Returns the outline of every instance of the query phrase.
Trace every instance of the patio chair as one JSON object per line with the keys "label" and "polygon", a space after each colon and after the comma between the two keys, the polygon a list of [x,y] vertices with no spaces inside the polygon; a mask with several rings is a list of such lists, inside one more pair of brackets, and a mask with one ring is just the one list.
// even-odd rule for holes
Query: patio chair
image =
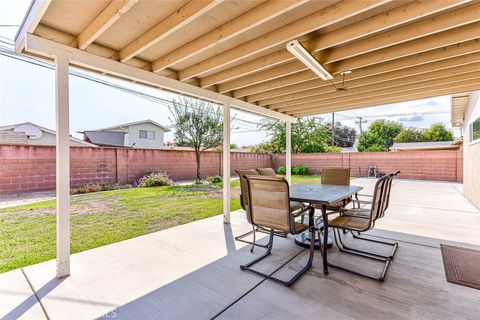
{"label": "patio chair", "polygon": [[[387,209],[388,209],[390,200],[391,190],[393,183],[393,179],[400,174],[400,171],[387,175],[388,178],[385,183],[383,207],[381,213],[377,219],[383,218]],[[393,259],[397,248],[399,243],[395,243],[368,238],[361,236],[361,232],[356,232],[351,231],[352,236],[356,239],[368,241],[392,246],[392,251],[390,255],[382,257]],[[371,210],[361,208],[360,205],[362,204],[371,205],[373,200],[358,200],[358,196],[356,200],[358,203],[359,208],[349,210],[351,215],[364,216],[362,217],[368,218]],[[374,196],[366,195],[360,195],[362,196],[371,198]]]}
{"label": "patio chair", "polygon": [[[373,197],[372,195],[362,194],[356,194],[355,197],[354,203],[356,203],[359,209],[360,208],[366,205],[370,205],[372,202],[371,198]],[[387,197],[387,201],[385,204],[385,211],[388,207],[389,203],[389,195],[391,190],[393,179],[401,173],[402,172],[398,171],[392,174],[391,173],[392,180],[391,178],[387,186],[386,191],[388,195]],[[360,199],[359,197],[368,198],[366,199]]]}
{"label": "patio chair", "polygon": [[266,176],[276,176],[275,170],[272,168],[256,168],[256,170],[259,175]]}
{"label": "patio chair", "polygon": [[[248,186],[245,177],[252,176],[257,176],[259,175],[257,171],[253,169],[245,169],[241,170],[235,170],[239,177],[241,190],[240,193],[240,203],[242,208],[246,213],[247,221],[251,224],[251,217],[249,213],[248,198]],[[256,241],[256,231],[269,234],[269,230],[267,230],[260,228],[256,228],[252,225],[252,230],[236,237],[235,236],[235,240],[252,245],[251,252],[253,252],[255,246],[267,248],[267,245],[257,244]],[[284,237],[288,236],[284,232],[278,233],[276,231],[275,236]],[[253,236],[253,240],[251,241],[244,240],[244,238],[251,235]],[[298,210],[298,204],[296,207]]]}
{"label": "patio chair", "polygon": [[[305,266],[292,277],[288,280],[283,280],[275,277],[270,274],[266,274],[252,268],[252,266],[270,255],[273,246],[274,232],[278,231],[295,235],[303,232],[308,229],[312,238],[314,237],[313,216],[315,210],[311,207],[303,207],[295,211],[290,205],[289,196],[290,195],[288,182],[283,178],[277,177],[245,176],[248,186],[249,210],[252,225],[262,228],[270,230],[268,246],[267,251],[261,256],[246,264],[240,266],[241,270],[249,272],[277,282],[290,287],[298,279],[311,267],[314,255],[314,241],[310,243],[309,258]],[[309,214],[309,225],[297,222],[296,218],[303,216],[308,212]]]}
{"label": "patio chair", "polygon": [[[260,175],[263,176],[267,176],[276,177],[276,174],[273,168],[256,168],[256,172]],[[295,210],[297,210],[303,208],[305,205],[299,202],[293,201],[291,201],[290,204],[291,208]],[[303,224],[303,219],[302,222]]]}
{"label": "patio chair", "polygon": [[[338,230],[343,230],[353,232],[364,232],[370,230],[374,227],[376,220],[383,216],[385,211],[387,198],[389,195],[385,191],[388,186],[388,182],[394,177],[391,175],[387,175],[377,180],[375,186],[371,206],[369,210],[369,215],[364,215],[367,209],[341,209],[341,215],[328,222],[328,225],[333,228],[334,239],[339,251],[383,262],[384,266],[380,276],[376,277],[340,266],[329,263],[329,266],[376,280],[383,281],[391,261],[390,257],[388,257],[371,252],[349,247],[345,245],[342,239],[342,233]],[[399,243],[387,243],[393,246],[392,256],[393,255]],[[360,215],[359,210],[362,210]]]}
{"label": "patio chair", "polygon": [[[244,169],[242,170],[235,170],[239,177],[240,183],[240,194],[239,196],[240,200],[240,204],[243,210],[245,210],[248,222],[251,223],[251,219],[249,214],[248,214],[247,210],[249,210],[248,205],[248,196],[247,183],[244,176],[257,176],[258,174],[256,170],[252,169]],[[254,250],[254,246],[258,246],[266,248],[268,246],[255,243],[256,239],[255,228],[256,227],[252,226],[252,230],[236,237],[235,236],[235,240],[246,243],[252,245],[251,252]],[[253,241],[244,240],[245,236],[246,237],[250,235],[253,235]]]}
{"label": "patio chair", "polygon": [[[336,167],[334,168],[323,168],[321,175],[321,184],[334,185],[350,186],[350,176],[351,168],[340,168]],[[327,210],[333,211],[337,211],[341,208],[352,201],[351,196],[350,198],[334,203],[328,207],[327,205]],[[321,205],[313,205],[317,209],[321,209]]]}

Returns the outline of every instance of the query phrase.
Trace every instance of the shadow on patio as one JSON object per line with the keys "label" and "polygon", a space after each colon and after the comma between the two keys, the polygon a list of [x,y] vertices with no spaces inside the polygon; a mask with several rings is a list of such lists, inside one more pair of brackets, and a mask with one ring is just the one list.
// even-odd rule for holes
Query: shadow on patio
{"label": "shadow on patio", "polygon": [[[479,248],[478,229],[480,214],[456,189],[460,184],[400,180],[394,187],[391,208],[372,236],[395,239],[401,243],[384,283],[377,282],[333,269],[328,276],[323,276],[321,256],[316,253],[313,268],[292,287],[288,288],[241,271],[239,265],[253,259],[249,248],[233,240],[235,235],[250,230],[242,211],[233,212],[231,225],[222,225],[222,217],[218,216],[80,253],[72,256],[72,275],[40,297],[41,303],[50,319],[132,318],[151,319],[177,318],[204,319],[215,317],[229,319],[243,319],[308,317],[341,318],[403,319],[414,318],[446,319],[475,317],[480,310],[477,290],[446,282],[439,243],[447,243]],[[308,255],[303,249],[295,245],[292,239],[275,238],[273,254],[257,267],[285,279],[299,269]],[[38,296],[43,287],[55,276],[55,260],[24,268],[25,274]],[[350,265],[375,274],[382,267],[373,262],[338,253],[334,247],[329,255],[334,263]],[[16,304],[11,303],[6,315],[27,300],[19,295]],[[364,185],[368,191],[372,180],[358,179],[354,183]],[[1,295],[11,299],[8,292],[2,288]],[[254,254],[259,255],[265,249],[257,248]],[[410,192],[424,195],[415,198]],[[448,204],[453,204],[459,211],[455,211]],[[0,275],[0,281],[10,274]],[[405,204],[405,196],[411,200]]]}

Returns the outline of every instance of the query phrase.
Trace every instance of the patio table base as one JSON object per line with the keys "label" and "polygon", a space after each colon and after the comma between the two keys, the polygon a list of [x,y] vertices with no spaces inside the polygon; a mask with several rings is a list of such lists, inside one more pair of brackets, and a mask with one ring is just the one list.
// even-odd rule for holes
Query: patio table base
{"label": "patio table base", "polygon": [[[307,231],[302,232],[304,233],[299,234],[294,237],[295,243],[300,246],[307,248],[310,246],[310,239],[309,232]],[[318,238],[318,233],[315,233],[315,239],[314,248],[316,249],[320,249],[320,242]],[[329,237],[327,243],[327,248],[331,248],[333,244],[333,239]]]}

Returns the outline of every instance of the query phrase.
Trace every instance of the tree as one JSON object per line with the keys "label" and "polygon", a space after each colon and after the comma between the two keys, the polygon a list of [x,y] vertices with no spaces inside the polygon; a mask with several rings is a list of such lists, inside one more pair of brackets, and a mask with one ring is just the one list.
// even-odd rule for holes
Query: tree
{"label": "tree", "polygon": [[424,142],[447,141],[453,141],[453,136],[452,132],[445,128],[444,124],[440,123],[436,123],[431,125],[431,127],[427,129],[420,129],[413,127],[405,128],[395,137],[394,141],[398,143],[407,142]]}
{"label": "tree", "polygon": [[[307,118],[299,118],[296,122],[292,124],[292,153],[311,153],[338,152],[342,149],[331,146],[331,133],[326,125],[323,124],[321,119],[317,117],[311,117]],[[286,146],[286,131],[284,122],[276,120],[264,120],[259,126],[260,129],[265,131],[270,140],[251,148],[252,152],[280,153],[284,153]]]}
{"label": "tree", "polygon": [[439,141],[453,141],[454,139],[453,135],[451,131],[447,129],[443,123],[435,123],[429,128],[424,131],[424,141],[434,142]]}
{"label": "tree", "polygon": [[391,121],[387,121],[384,119],[380,119],[371,123],[368,129],[361,134],[360,134],[358,143],[357,147],[358,151],[362,152],[369,151],[373,152],[384,151],[388,151],[391,146],[393,145],[394,139],[402,130],[403,128],[402,124],[397,122]]}
{"label": "tree", "polygon": [[[351,127],[343,125],[340,121],[335,123],[334,134],[334,142],[335,146],[341,147],[344,148],[348,148],[353,146],[355,142],[357,134],[355,129]],[[329,123],[326,125],[328,130],[331,132],[331,124]]]}
{"label": "tree", "polygon": [[194,148],[196,159],[196,181],[198,184],[201,180],[200,170],[201,154],[207,149],[215,147],[222,143],[223,133],[223,119],[222,110],[202,100],[182,97],[182,98],[172,100],[173,106],[171,110],[172,118],[170,118],[175,132],[175,143],[179,146],[187,146]]}
{"label": "tree", "polygon": [[424,135],[425,130],[413,127],[408,127],[410,128],[405,128],[394,138],[394,142],[397,143],[420,142],[424,142],[425,140],[425,133]]}

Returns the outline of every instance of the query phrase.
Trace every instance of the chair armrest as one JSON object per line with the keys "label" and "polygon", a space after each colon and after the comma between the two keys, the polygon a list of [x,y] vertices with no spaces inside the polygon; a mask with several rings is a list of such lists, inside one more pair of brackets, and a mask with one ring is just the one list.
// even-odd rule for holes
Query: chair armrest
{"label": "chair armrest", "polygon": [[299,211],[291,212],[290,214],[294,216],[294,217],[298,217],[303,215],[312,207],[306,206],[305,206]]}
{"label": "chair armrest", "polygon": [[373,198],[373,195],[363,194],[356,194],[357,196],[368,197]]}

